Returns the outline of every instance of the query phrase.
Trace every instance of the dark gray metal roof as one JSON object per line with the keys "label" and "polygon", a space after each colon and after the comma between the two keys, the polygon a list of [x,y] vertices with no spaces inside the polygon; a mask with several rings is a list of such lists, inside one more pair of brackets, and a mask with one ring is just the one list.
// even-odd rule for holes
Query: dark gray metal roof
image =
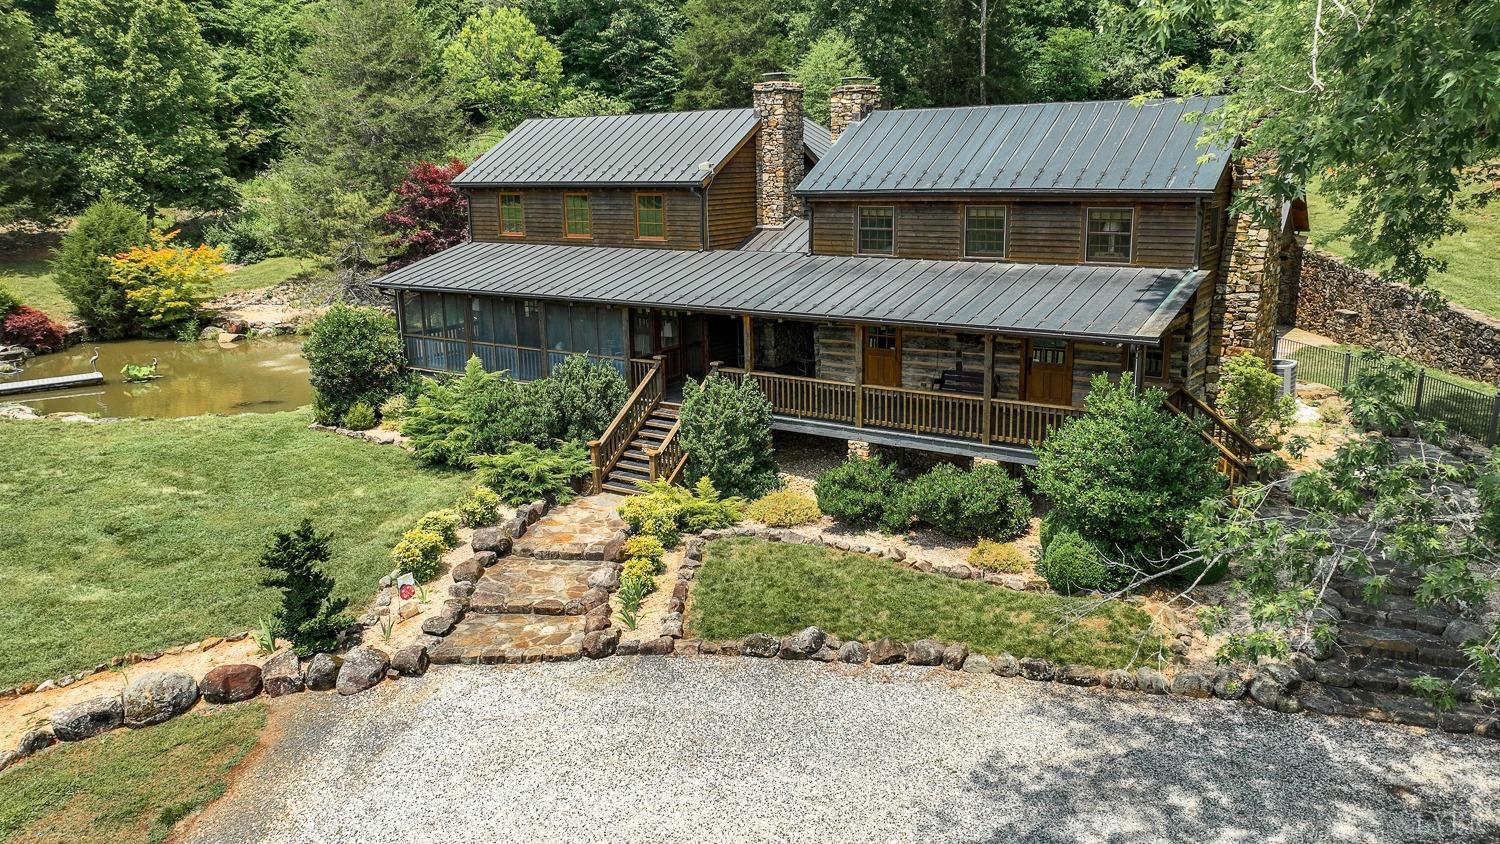
{"label": "dark gray metal roof", "polygon": [[1057,103],[873,112],[846,130],[829,154],[809,173],[795,193],[806,196],[830,196],[873,192],[1212,193],[1229,161],[1226,146],[1197,144],[1212,119],[1205,114],[1221,105],[1221,98],[1150,100],[1139,106],[1127,101]]}
{"label": "dark gray metal roof", "polygon": [[917,260],[846,256],[811,256],[785,252],[652,250],[585,246],[473,242],[451,248],[376,280],[380,288],[429,290],[752,315],[928,326],[1105,341],[1156,344],[1202,280],[1201,270]]}
{"label": "dark gray metal roof", "polygon": [[594,186],[627,185],[662,187],[687,187],[700,185],[709,174],[699,166],[705,162],[717,170],[760,124],[753,108],[723,110],[538,119],[526,120],[453,180],[458,187],[501,186]]}
{"label": "dark gray metal roof", "polygon": [[809,118],[804,118],[803,137],[804,152],[815,161],[820,161],[830,153],[833,145],[833,141],[830,130],[826,128]]}
{"label": "dark gray metal roof", "polygon": [[809,251],[810,226],[807,218],[795,217],[781,227],[760,227],[735,248],[744,251],[759,251],[805,253]]}

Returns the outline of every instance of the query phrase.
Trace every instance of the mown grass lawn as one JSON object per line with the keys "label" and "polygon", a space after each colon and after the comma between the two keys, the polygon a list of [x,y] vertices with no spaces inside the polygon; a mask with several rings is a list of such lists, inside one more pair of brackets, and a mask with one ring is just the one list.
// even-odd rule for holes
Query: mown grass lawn
{"label": "mown grass lawn", "polygon": [[0,582],[5,584],[5,611],[0,614],[0,688],[88,668],[124,652],[147,651],[250,628],[277,605],[277,592],[259,587],[258,555],[274,531],[294,527],[304,516],[333,536],[330,572],[338,580],[338,593],[360,606],[374,591],[377,579],[389,570],[388,549],[422,512],[454,503],[469,482],[465,474],[425,468],[402,450],[307,430],[310,414],[303,412],[168,420],[128,420],[98,425],[44,421],[0,422],[0,500],[9,503],[0,528]]}
{"label": "mown grass lawn", "polygon": [[[1500,317],[1500,286],[1494,282],[1500,275],[1500,254],[1494,247],[1500,240],[1500,207],[1493,206],[1460,214],[1460,218],[1468,225],[1467,231],[1441,239],[1431,250],[1434,256],[1448,261],[1448,271],[1432,276],[1428,283],[1454,301],[1493,316]],[[1331,234],[1347,220],[1347,212],[1333,206],[1314,189],[1308,195],[1311,230],[1309,234],[1311,244],[1346,258],[1352,251],[1349,243],[1333,238]]]}
{"label": "mown grass lawn", "polygon": [[692,635],[709,640],[734,640],[756,632],[787,635],[813,624],[840,638],[871,641],[888,636],[907,643],[925,637],[949,643],[965,642],[976,651],[991,654],[1005,653],[1107,667],[1124,667],[1140,654],[1155,652],[1158,641],[1144,612],[1115,602],[1073,625],[1064,624],[1088,599],[1015,592],[980,582],[959,580],[897,567],[890,562],[820,546],[733,539],[711,542],[691,592],[688,620]]}
{"label": "mown grass lawn", "polygon": [[26,842],[30,844],[68,844],[85,841],[128,844],[165,841],[175,824],[224,793],[231,771],[249,754],[266,719],[263,704],[250,703],[202,714],[193,713],[145,730],[118,730],[89,741],[53,747],[0,776],[0,842]]}

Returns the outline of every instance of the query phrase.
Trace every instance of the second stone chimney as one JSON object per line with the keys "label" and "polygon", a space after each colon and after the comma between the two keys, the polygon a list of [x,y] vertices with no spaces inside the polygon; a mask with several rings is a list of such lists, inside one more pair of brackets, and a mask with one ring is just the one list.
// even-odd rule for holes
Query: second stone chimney
{"label": "second stone chimney", "polygon": [[844,77],[839,85],[830,90],[830,133],[833,140],[837,140],[850,123],[861,120],[870,112],[878,107],[881,92],[879,84],[871,77]]}
{"label": "second stone chimney", "polygon": [[792,193],[804,176],[803,120],[804,116],[803,85],[789,79],[789,73],[765,73],[763,81],[753,84],[753,105],[762,122],[756,142],[757,211],[759,224],[765,226],[781,226],[800,213],[800,202]]}

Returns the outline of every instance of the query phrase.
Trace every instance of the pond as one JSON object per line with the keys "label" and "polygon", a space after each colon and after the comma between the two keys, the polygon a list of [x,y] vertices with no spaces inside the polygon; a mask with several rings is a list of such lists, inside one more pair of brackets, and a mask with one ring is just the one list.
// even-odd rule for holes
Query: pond
{"label": "pond", "polygon": [[[80,345],[63,352],[36,357],[25,362],[23,373],[0,377],[0,383],[90,372],[89,358],[99,349],[98,370],[105,375],[106,384],[64,390],[25,394],[0,398],[0,403],[14,402],[31,406],[39,413],[76,412],[112,416],[173,418],[201,415],[285,411],[312,403],[307,365],[300,353],[302,337],[266,337],[223,346],[213,341],[182,342],[155,340],[138,340]],[[147,365],[154,357],[158,360],[157,380],[127,384],[119,372],[125,364]]]}

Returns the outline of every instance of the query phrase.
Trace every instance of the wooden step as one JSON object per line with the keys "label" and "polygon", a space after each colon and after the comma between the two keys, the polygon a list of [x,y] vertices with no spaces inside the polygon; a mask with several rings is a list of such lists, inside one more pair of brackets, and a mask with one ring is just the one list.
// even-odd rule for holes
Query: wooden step
{"label": "wooden step", "polygon": [[616,483],[607,479],[601,484],[601,488],[605,491],[621,495],[635,495],[640,493],[639,488],[629,483],[622,484]]}

